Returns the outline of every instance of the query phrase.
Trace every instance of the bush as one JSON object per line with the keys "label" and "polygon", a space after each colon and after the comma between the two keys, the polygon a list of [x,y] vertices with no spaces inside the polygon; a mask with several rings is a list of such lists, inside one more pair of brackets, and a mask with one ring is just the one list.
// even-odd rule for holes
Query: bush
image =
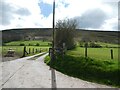
{"label": "bush", "polygon": [[25,46],[25,44],[24,43],[20,43],[20,46]]}
{"label": "bush", "polygon": [[40,44],[38,43],[36,43],[36,46],[40,46]]}
{"label": "bush", "polygon": [[29,45],[27,46],[32,46],[29,42]]}
{"label": "bush", "polygon": [[52,46],[52,43],[48,43],[48,46]]}
{"label": "bush", "polygon": [[84,47],[84,42],[79,42],[79,46],[81,47]]}
{"label": "bush", "polygon": [[49,64],[50,60],[50,57],[48,56],[46,56],[44,62],[47,64]]}
{"label": "bush", "polygon": [[102,46],[98,44],[91,42],[89,45],[89,47],[94,48],[101,48]]}
{"label": "bush", "polygon": [[108,48],[108,45],[104,46],[107,48]]}

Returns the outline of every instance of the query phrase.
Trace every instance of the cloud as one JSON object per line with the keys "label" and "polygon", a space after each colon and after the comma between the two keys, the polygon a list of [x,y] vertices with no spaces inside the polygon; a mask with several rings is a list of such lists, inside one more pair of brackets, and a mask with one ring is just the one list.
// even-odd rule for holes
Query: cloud
{"label": "cloud", "polygon": [[26,16],[30,15],[30,11],[26,8],[16,8],[12,5],[11,4],[6,2],[0,1],[1,5],[0,6],[0,11],[1,15],[0,13],[0,19],[2,22],[1,21],[0,25],[5,25],[6,26],[11,24],[12,22],[12,20],[13,22],[16,16],[14,15]]}
{"label": "cloud", "polygon": [[25,27],[34,27],[38,26],[39,22],[41,19],[42,17],[43,19],[43,15],[41,15],[41,11],[38,5],[39,1],[40,0],[24,0],[26,1],[22,0],[3,0],[5,1],[1,0],[3,1],[0,0],[1,1],[0,4],[1,2],[0,9],[0,20],[2,20],[1,24],[0,22],[0,26],[1,28],[0,29],[17,28],[22,27],[24,28]]}
{"label": "cloud", "polygon": [[[107,28],[107,26],[103,29],[102,25],[106,25],[105,21],[109,19],[115,18],[118,14],[117,0],[111,1],[110,2],[108,1],[98,0],[87,1],[89,0],[80,1],[76,0],[72,1],[74,0],[66,0],[64,1],[68,4],[66,8],[64,5],[65,4],[60,3],[56,4],[59,6],[56,9],[56,22],[58,19],[71,18],[77,18],[78,22],[79,22],[79,26],[80,28],[84,28],[89,29],[89,28],[94,29],[109,30],[111,28],[113,31],[113,27],[117,27],[118,24],[114,25],[116,24],[110,24],[115,26],[110,26],[110,28]],[[92,2],[94,1],[94,3]]]}
{"label": "cloud", "polygon": [[29,10],[26,8],[19,8],[15,13],[20,15],[27,16],[31,14]]}
{"label": "cloud", "polygon": [[12,22],[10,21],[14,19],[14,18],[12,14],[14,11],[13,12],[14,8],[12,6],[7,3],[4,3],[4,2],[0,0],[1,5],[0,6],[0,21],[2,21],[0,24],[3,25],[8,25]]}
{"label": "cloud", "polygon": [[[115,22],[115,20],[113,24],[113,19],[114,17],[115,19],[118,14],[117,7],[117,1],[119,0],[114,0],[114,1],[114,3],[112,2],[113,0],[108,0],[105,2],[104,2],[105,0],[54,0],[56,1],[55,18],[56,21],[60,19],[69,18],[75,18],[77,17],[80,21],[80,28],[86,28],[99,29],[101,28],[105,30],[108,30],[108,25],[110,29],[111,28],[115,28],[117,24],[114,24]],[[52,26],[52,10],[53,0],[0,0],[0,9],[0,11],[0,20],[4,21],[1,23],[0,24],[0,29],[15,28],[36,28],[34,27],[43,28],[51,28]],[[112,23],[109,22],[111,22],[112,20]],[[109,26],[111,25],[113,26]],[[108,3],[109,2],[111,3]]]}
{"label": "cloud", "polygon": [[103,29],[103,30],[107,28],[107,30],[109,30],[113,31],[118,30],[118,16],[114,17],[116,18],[113,18],[105,20],[105,22],[102,26],[101,28]]}
{"label": "cloud", "polygon": [[77,19],[79,23],[79,27],[82,28],[100,28],[103,24],[107,17],[105,13],[106,12],[104,12],[100,9],[96,9],[88,11],[81,15],[83,16],[75,18]]}
{"label": "cloud", "polygon": [[120,32],[120,2],[119,0],[118,7],[118,29]]}

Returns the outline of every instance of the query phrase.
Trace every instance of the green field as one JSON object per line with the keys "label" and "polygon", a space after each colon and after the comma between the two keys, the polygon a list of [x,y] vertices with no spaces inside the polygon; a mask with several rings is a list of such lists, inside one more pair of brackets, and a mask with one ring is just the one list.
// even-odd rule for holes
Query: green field
{"label": "green field", "polygon": [[[71,50],[68,50],[64,56],[58,55],[56,59],[50,66],[61,72],[70,76],[76,77],[84,80],[94,82],[108,85],[116,87],[120,87],[120,77],[119,79],[120,73],[120,69],[118,67],[119,63],[118,58],[118,49],[120,49],[115,47],[118,45],[112,44],[102,43],[105,47],[105,45],[109,45],[109,48],[105,48],[106,47],[100,48],[88,48],[88,57],[85,57],[85,48],[83,47],[78,47],[78,45],[75,49]],[[46,62],[49,66],[50,64],[50,58],[48,55],[45,59],[45,64]],[[111,59],[111,54],[110,50],[112,49],[113,51],[113,59]],[[116,48],[110,48],[111,47],[115,46],[114,47]]]}
{"label": "green field", "polygon": [[14,41],[6,43],[5,44],[5,45],[10,46],[21,46],[19,45],[23,44],[27,46],[49,46],[49,43],[51,42],[46,41],[34,40],[36,41],[32,40],[34,41]]}
{"label": "green field", "polygon": [[[92,48],[88,48],[88,57],[97,59],[102,60],[111,60],[111,49],[113,50],[113,60],[118,60],[118,48]],[[70,55],[79,57],[80,56],[85,56],[85,48],[81,47],[77,47],[73,50],[68,51],[69,56]]]}
{"label": "green field", "polygon": [[[7,52],[10,48],[14,50],[15,50],[15,55],[18,55],[16,56],[21,57],[23,54],[23,50],[24,46],[3,46],[2,49],[2,54],[3,56],[7,54]],[[43,47],[37,46],[26,46],[26,49],[28,53],[29,53],[29,47],[31,50],[30,49],[31,53],[27,55],[26,56],[34,55],[35,54],[39,53],[40,49],[42,53],[43,52],[49,51],[48,50],[49,47],[45,47],[41,46]],[[34,54],[33,52],[33,47],[34,48]],[[36,52],[36,48],[37,50],[39,52]]]}
{"label": "green field", "polygon": [[[15,55],[19,57],[22,57],[23,53],[24,45],[26,46],[26,50],[29,54],[27,54],[25,55],[28,56],[33,55],[39,53],[41,52],[39,51],[44,52],[48,51],[49,46],[50,47],[49,43],[51,42],[45,41],[15,41],[11,42],[5,43],[5,45],[1,47],[0,48],[2,51],[2,56],[5,56],[7,53],[9,49],[11,49],[15,51]],[[30,53],[29,53],[29,49],[30,49]]]}

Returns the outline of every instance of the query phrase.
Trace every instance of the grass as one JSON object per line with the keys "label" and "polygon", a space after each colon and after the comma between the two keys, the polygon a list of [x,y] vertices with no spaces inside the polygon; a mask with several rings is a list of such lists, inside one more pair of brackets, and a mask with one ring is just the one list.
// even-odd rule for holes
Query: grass
{"label": "grass", "polygon": [[47,53],[45,52],[32,58],[26,60],[35,60],[41,56]]}
{"label": "grass", "polygon": [[[76,77],[81,79],[93,82],[95,82],[99,83],[113,86],[118,87],[120,87],[120,77],[119,79],[120,73],[120,68],[118,71],[118,63],[114,61],[103,61],[90,58],[80,57],[74,57],[69,55],[65,55],[67,56],[64,56],[64,60],[63,58],[59,56],[52,64],[52,67],[61,72],[70,76]],[[45,64],[46,62],[49,66],[50,64],[50,59],[48,55],[45,59]]]}
{"label": "grass", "polygon": [[[23,50],[24,46],[3,46],[2,49],[2,54],[3,56],[7,54],[7,52],[11,47],[14,51],[15,49],[15,55],[19,57],[22,57],[23,53]],[[43,47],[37,46],[26,46],[26,49],[28,53],[29,51],[29,47],[31,49],[31,53],[25,56],[30,56],[36,54],[40,52],[38,52],[36,53],[36,49],[39,50],[41,49],[41,52],[45,52],[49,50],[48,49],[49,47],[44,46],[46,47],[41,46]],[[34,53],[32,53],[33,49],[34,47]]]}
{"label": "grass", "polygon": [[[120,73],[120,69],[118,67],[118,48],[112,48],[113,50],[114,52],[114,59],[111,59],[110,54],[110,50],[111,48],[92,48],[88,48],[88,57],[84,57],[84,48],[78,47],[75,48],[75,49],[67,51],[66,56],[65,54],[64,59],[62,56],[58,56],[57,55],[56,60],[53,61],[51,66],[57,70],[61,72],[70,76],[76,77],[81,79],[93,82],[104,84],[117,87],[120,87],[120,77],[119,79]],[[50,58],[51,57],[47,56],[44,62],[50,65]]]}
{"label": "grass", "polygon": [[[34,40],[32,41],[14,41],[6,43],[5,42],[5,46],[0,47],[0,50],[2,50],[2,54],[3,56],[7,54],[8,51],[11,47],[14,51],[15,49],[15,55],[19,57],[22,57],[23,53],[24,44],[26,47],[26,49],[29,54],[27,54],[26,55],[26,56],[30,56],[36,54],[41,52],[39,51],[44,52],[48,51],[49,45],[50,47],[50,42],[46,41]],[[33,47],[34,49],[34,54],[33,51]],[[29,49],[30,49],[30,53],[29,53]]]}
{"label": "grass", "polygon": [[37,46],[35,45],[42,46],[49,46],[49,43],[51,42],[46,41],[34,40],[32,41],[14,41],[6,43],[5,44],[5,45],[10,46],[20,46],[20,44],[23,44],[27,46]]}
{"label": "grass", "polygon": [[[110,50],[112,49],[113,51],[113,60],[116,60],[117,62],[118,58],[118,48],[92,48],[88,48],[88,57],[89,57],[101,60],[111,60],[111,54]],[[85,48],[81,47],[76,47],[75,49],[68,51],[68,53],[66,54],[71,55],[77,57],[81,56],[85,56]]]}

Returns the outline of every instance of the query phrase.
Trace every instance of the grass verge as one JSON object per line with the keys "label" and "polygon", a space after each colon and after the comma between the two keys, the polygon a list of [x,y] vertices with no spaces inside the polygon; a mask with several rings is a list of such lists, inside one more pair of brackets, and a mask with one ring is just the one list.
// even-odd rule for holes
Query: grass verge
{"label": "grass verge", "polygon": [[41,54],[36,56],[29,59],[26,60],[35,60],[39,57],[46,54],[48,52],[45,52],[41,53]]}
{"label": "grass verge", "polygon": [[[118,87],[120,87],[120,77],[119,79],[120,73],[120,69],[118,69],[118,63],[117,61],[113,61],[103,60],[103,61],[90,58],[89,57],[87,58],[80,56],[82,57],[76,57],[68,55],[65,55],[63,59],[61,56],[56,57],[56,60],[52,63],[51,67],[54,68],[59,71],[70,76],[76,77],[81,79],[93,82],[95,82],[108,85]],[[48,65],[50,65],[50,57],[48,56],[46,57],[44,62]]]}

